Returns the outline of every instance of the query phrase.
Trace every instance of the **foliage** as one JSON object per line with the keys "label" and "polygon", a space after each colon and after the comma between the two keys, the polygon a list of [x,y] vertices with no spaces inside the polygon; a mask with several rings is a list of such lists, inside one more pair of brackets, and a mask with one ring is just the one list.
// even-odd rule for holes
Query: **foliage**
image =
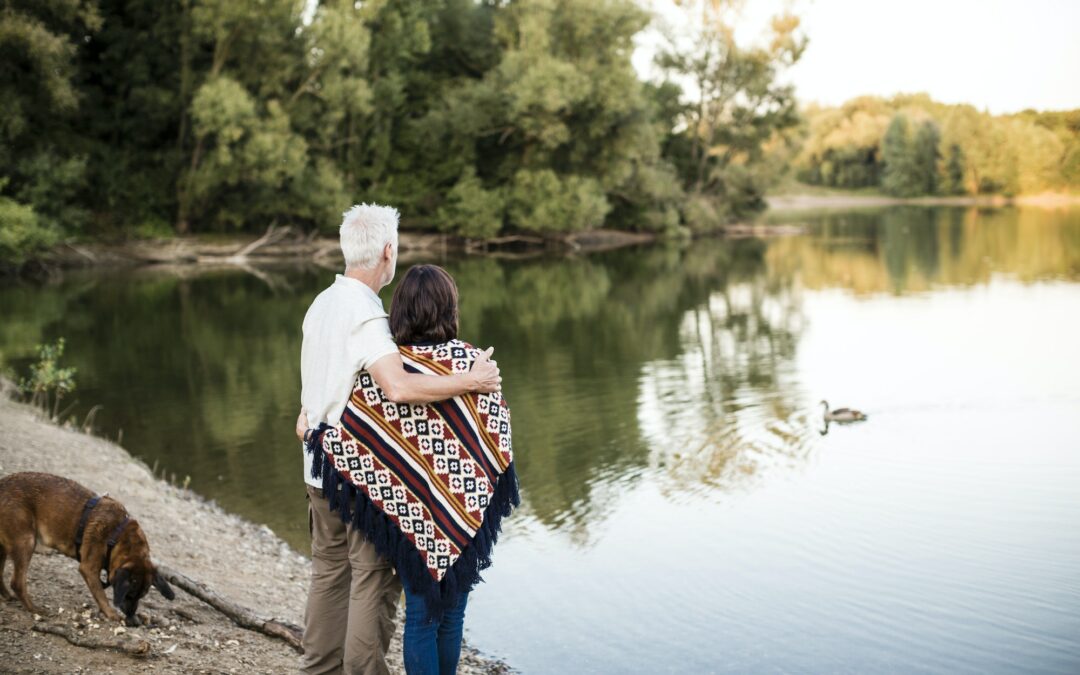
{"label": "foliage", "polygon": [[[988,193],[1016,194],[1080,188],[1080,111],[1042,113],[1027,111],[1013,115],[993,116],[967,105],[945,105],[922,94],[889,98],[861,97],[836,108],[808,107],[804,142],[795,163],[796,175],[807,183],[847,188],[877,186],[894,195]],[[890,125],[899,114],[909,119],[915,177],[886,180],[886,164],[883,154]]]}
{"label": "foliage", "polygon": [[926,120],[919,125],[914,137],[911,150],[917,194],[930,195],[937,194],[939,187],[939,170],[938,166],[941,155],[939,150],[940,140],[940,134],[937,124],[931,120]]}
{"label": "foliage", "polygon": [[[101,18],[93,0],[54,0],[47,3],[6,3],[0,11],[0,109],[0,199],[4,199],[1,225],[12,230],[0,232],[0,260],[18,262],[38,246],[47,243],[48,232],[64,221],[76,229],[84,223],[87,213],[82,199],[85,159],[78,150],[70,128],[77,119],[75,113],[82,98],[75,47],[101,27]],[[13,204],[10,200],[25,206],[29,211]]]}
{"label": "foliage", "polygon": [[762,207],[761,193],[782,169],[788,150],[776,140],[796,123],[792,91],[776,83],[777,72],[796,60],[803,46],[793,17],[777,19],[768,46],[744,47],[724,32],[722,20],[692,44],[673,49],[665,63],[668,82],[644,83],[631,63],[636,38],[653,18],[634,0],[399,0],[298,2],[294,0],[54,0],[48,3],[14,3],[3,11],[0,33],[0,90],[6,101],[0,116],[0,195],[28,208],[42,230],[86,236],[138,235],[170,223],[176,232],[263,231],[271,222],[332,230],[344,205],[361,200],[390,202],[401,208],[407,226],[432,228],[469,237],[490,237],[511,229],[548,235],[601,226],[669,232],[685,228],[687,192],[715,201],[712,210],[725,219]]}
{"label": "foliage", "polygon": [[75,368],[71,367],[63,368],[59,364],[64,352],[65,340],[61,338],[53,344],[43,344],[38,346],[39,360],[30,366],[29,377],[22,379],[19,384],[19,389],[25,396],[29,396],[32,405],[40,406],[50,413],[51,418],[56,419],[60,402],[68,394],[75,390]]}
{"label": "foliage", "polygon": [[560,176],[549,168],[537,171],[522,170],[515,177],[511,193],[510,216],[522,229],[540,232],[561,230],[570,232],[599,226],[610,207],[597,180],[591,178],[571,175]]}
{"label": "foliage", "polygon": [[57,239],[55,230],[41,224],[39,216],[32,207],[4,197],[0,197],[0,262],[6,261],[16,265],[23,263],[30,257],[56,243]]}
{"label": "foliage", "polygon": [[506,199],[502,189],[485,189],[470,166],[466,172],[450,191],[444,206],[440,208],[437,221],[441,229],[472,238],[489,238],[497,235],[503,225],[506,208]]}
{"label": "foliage", "polygon": [[965,173],[963,152],[961,148],[958,144],[954,143],[949,146],[948,156],[945,166],[943,180],[943,193],[949,195],[959,195],[964,193],[964,173]]}
{"label": "foliage", "polygon": [[901,197],[913,196],[919,193],[919,187],[915,176],[916,166],[912,145],[909,137],[907,117],[899,113],[892,120],[881,142],[883,166],[882,187],[887,193]]}
{"label": "foliage", "polygon": [[743,46],[736,40],[732,19],[725,14],[726,2],[683,2],[685,9],[701,16],[690,41],[673,41],[657,61],[670,77],[688,81],[686,97],[669,130],[665,149],[689,193],[719,202],[710,209],[701,209],[700,199],[687,221],[697,230],[703,211],[726,212],[738,217],[764,208],[763,193],[778,172],[763,171],[767,145],[796,127],[799,122],[793,88],[778,81],[779,71],[799,61],[807,42],[798,32],[799,20],[790,13],[773,18],[769,46]]}

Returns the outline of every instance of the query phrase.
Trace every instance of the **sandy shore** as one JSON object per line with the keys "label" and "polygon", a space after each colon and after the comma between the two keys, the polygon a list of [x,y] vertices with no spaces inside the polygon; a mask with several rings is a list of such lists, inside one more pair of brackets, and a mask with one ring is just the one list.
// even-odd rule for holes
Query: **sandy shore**
{"label": "sandy shore", "polygon": [[[294,551],[268,529],[231,514],[187,491],[155,479],[150,470],[115,443],[47,423],[35,409],[9,399],[10,385],[0,380],[0,475],[31,470],[62,474],[100,493],[107,492],[121,500],[146,532],[154,559],[206,584],[232,601],[268,616],[301,624],[310,560]],[[39,550],[30,564],[29,583],[31,596],[46,612],[37,620],[17,602],[0,602],[0,671],[9,673],[296,673],[299,655],[282,641],[237,627],[222,614],[177,588],[177,601],[169,602],[152,590],[139,607],[154,619],[156,627],[128,628],[122,637],[147,641],[151,647],[150,656],[136,657],[114,651],[76,647],[62,638],[31,631],[35,620],[77,628],[92,639],[112,636],[116,626],[106,623],[99,615],[73,559]],[[484,658],[466,646],[458,673],[470,674],[511,672],[505,664]],[[401,674],[401,630],[404,617],[399,614],[398,632],[391,647],[391,668]],[[10,563],[5,578],[10,579]]]}

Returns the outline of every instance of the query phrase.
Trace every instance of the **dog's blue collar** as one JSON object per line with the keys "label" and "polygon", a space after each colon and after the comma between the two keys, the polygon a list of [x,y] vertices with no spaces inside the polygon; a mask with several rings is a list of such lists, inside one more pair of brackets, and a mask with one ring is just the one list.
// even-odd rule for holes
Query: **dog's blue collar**
{"label": "dog's blue collar", "polygon": [[[103,496],[95,495],[87,501],[84,507],[76,533],[75,540],[75,556],[77,561],[81,562],[81,549],[86,526],[91,512],[100,502]],[[131,520],[129,515],[125,514],[124,518],[112,531],[107,541],[107,550],[102,567],[107,573],[113,549],[118,541],[124,530]],[[108,574],[103,582],[103,587],[109,587]]]}
{"label": "dog's blue collar", "polygon": [[95,495],[86,502],[79,522],[75,537],[75,557],[77,561],[81,562],[81,549],[86,525],[91,512],[101,500],[102,496]]}

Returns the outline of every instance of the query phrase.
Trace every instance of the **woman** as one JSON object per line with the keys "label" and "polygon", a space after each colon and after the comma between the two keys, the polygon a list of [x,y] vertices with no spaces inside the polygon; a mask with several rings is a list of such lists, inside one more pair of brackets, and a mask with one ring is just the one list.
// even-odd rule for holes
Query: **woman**
{"label": "woman", "polygon": [[[338,426],[307,429],[303,414],[297,428],[313,458],[313,475],[321,475],[332,507],[395,565],[405,590],[404,660],[409,675],[455,673],[460,654],[463,620],[468,593],[479,579],[479,572],[491,564],[490,557],[502,520],[519,502],[510,439],[509,410],[500,393],[472,394],[425,406],[391,403],[366,371],[358,374],[354,391]],[[393,294],[389,323],[408,371],[438,374],[467,371],[481,351],[458,339],[458,292],[448,272],[434,265],[418,265],[409,269]]]}

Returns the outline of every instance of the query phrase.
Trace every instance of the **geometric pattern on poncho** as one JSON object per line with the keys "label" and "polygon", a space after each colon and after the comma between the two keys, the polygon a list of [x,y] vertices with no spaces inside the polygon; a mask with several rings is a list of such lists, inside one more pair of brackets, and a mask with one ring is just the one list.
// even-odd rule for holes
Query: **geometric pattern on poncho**
{"label": "geometric pattern on poncho", "polygon": [[[470,394],[425,406],[391,403],[367,371],[361,371],[339,425],[324,432],[321,445],[334,469],[365,493],[372,503],[392,520],[421,555],[434,582],[440,581],[475,537],[499,479],[513,460],[509,409],[500,393]],[[434,346],[399,346],[406,371],[434,375],[467,372],[481,351],[459,339]]]}

